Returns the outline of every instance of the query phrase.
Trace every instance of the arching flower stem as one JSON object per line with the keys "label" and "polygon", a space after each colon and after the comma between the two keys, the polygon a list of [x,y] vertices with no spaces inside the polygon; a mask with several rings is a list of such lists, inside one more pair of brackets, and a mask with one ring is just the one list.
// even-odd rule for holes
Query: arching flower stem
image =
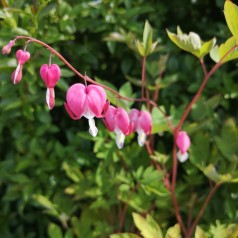
{"label": "arching flower stem", "polygon": [[20,39],[26,39],[28,40],[27,43],[33,42],[37,43],[41,45],[47,49],[53,54],[57,57],[62,60],[67,67],[75,73],[75,74],[86,82],[86,81],[95,85],[96,85],[100,86],[116,95],[118,99],[121,99],[126,101],[143,102],[147,103],[153,106],[154,107],[158,108],[164,116],[172,132],[174,129],[174,127],[168,116],[166,114],[156,103],[148,98],[133,98],[125,97],[121,95],[120,94],[109,87],[95,81],[86,75],[81,74],[81,73],[74,68],[63,56],[50,46],[47,44],[37,39],[27,36],[18,36],[13,40],[14,42]]}

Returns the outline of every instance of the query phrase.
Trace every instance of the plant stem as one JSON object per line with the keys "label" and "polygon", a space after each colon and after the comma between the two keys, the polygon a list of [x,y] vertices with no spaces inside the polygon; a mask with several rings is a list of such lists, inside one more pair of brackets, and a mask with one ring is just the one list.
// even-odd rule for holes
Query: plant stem
{"label": "plant stem", "polygon": [[[51,53],[55,55],[64,62],[65,65],[70,69],[78,76],[85,81],[100,86],[116,95],[119,99],[126,100],[126,101],[143,102],[148,103],[153,106],[159,109],[164,116],[171,130],[173,131],[174,127],[168,116],[163,111],[155,102],[149,99],[142,97],[144,98],[133,98],[125,97],[121,95],[120,94],[109,87],[99,83],[95,81],[86,75],[86,76],[83,75],[74,68],[63,56],[51,47],[45,43],[37,39],[31,37],[25,36],[18,36],[13,40],[16,41],[19,39],[26,39],[29,41],[26,43],[34,42],[39,44],[43,46],[48,49]],[[144,73],[142,73],[142,76],[144,82],[145,80],[145,65],[146,59],[144,59],[143,62],[142,67],[144,67]]]}
{"label": "plant stem", "polygon": [[191,109],[194,104],[197,100],[201,94],[209,79],[216,71],[222,64],[222,61],[238,46],[236,45],[235,45],[229,49],[220,60],[219,62],[215,64],[213,68],[207,73],[206,74],[206,70],[203,61],[201,62],[202,64],[203,69],[205,76],[203,81],[197,92],[194,97],[189,104],[184,113],[179,123],[178,122],[177,130],[179,131],[181,128]]}
{"label": "plant stem", "polygon": [[176,218],[181,227],[184,234],[186,235],[187,233],[187,231],[183,222],[180,212],[178,203],[176,198],[175,191],[176,184],[177,172],[177,163],[176,146],[175,140],[177,132],[175,129],[174,133],[174,137],[173,152],[173,159],[172,174],[172,178],[171,191],[171,196],[173,203],[175,211]]}
{"label": "plant stem", "polygon": [[189,228],[186,238],[190,238],[191,237],[194,230],[197,224],[204,212],[206,208],[212,197],[221,184],[222,183],[216,183],[215,185],[210,191],[199,213],[193,223],[191,227]]}
{"label": "plant stem", "polygon": [[142,78],[142,83],[141,94],[141,98],[144,99],[145,84],[146,78],[146,74],[145,70],[146,66],[146,57],[145,55],[142,59],[142,76],[141,74]]}

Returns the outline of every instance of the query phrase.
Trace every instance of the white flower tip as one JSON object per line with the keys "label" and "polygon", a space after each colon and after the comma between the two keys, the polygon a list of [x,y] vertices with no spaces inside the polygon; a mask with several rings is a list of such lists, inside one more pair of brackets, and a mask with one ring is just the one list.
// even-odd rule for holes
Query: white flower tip
{"label": "white flower tip", "polygon": [[121,149],[122,148],[124,144],[125,136],[122,132],[120,132],[116,134],[116,143],[119,149]]}
{"label": "white flower tip", "polygon": [[15,72],[14,78],[13,81],[14,84],[17,84],[17,80],[16,82],[17,78],[17,77],[19,73],[21,65],[19,64],[18,64],[16,69]]}
{"label": "white flower tip", "polygon": [[54,101],[55,97],[54,88],[47,88],[46,95],[46,101],[47,105],[50,110],[53,109],[53,108],[55,104],[55,99]]}
{"label": "white flower tip", "polygon": [[139,132],[138,135],[137,140],[140,147],[141,145],[141,147],[145,144],[146,138],[146,134],[143,132]]}
{"label": "white flower tip", "polygon": [[89,118],[91,119],[88,119],[89,125],[89,133],[94,137],[96,137],[97,133],[98,135],[98,130],[96,126],[95,127],[95,122],[93,118]]}
{"label": "white flower tip", "polygon": [[180,162],[183,163],[189,158],[189,154],[187,152],[183,153],[181,153],[180,149],[177,153],[177,157]]}

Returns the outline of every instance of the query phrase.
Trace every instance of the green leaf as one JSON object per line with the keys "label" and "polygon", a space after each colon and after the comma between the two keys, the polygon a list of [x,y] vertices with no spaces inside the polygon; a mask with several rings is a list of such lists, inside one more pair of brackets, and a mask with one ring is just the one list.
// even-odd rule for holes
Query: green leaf
{"label": "green leaf", "polygon": [[145,53],[145,49],[143,44],[138,40],[137,39],[136,43],[139,54],[144,57],[146,54]]}
{"label": "green leaf", "polygon": [[59,214],[56,209],[55,206],[55,204],[54,204],[46,197],[42,195],[34,195],[33,197],[35,200],[37,202],[42,206],[48,209],[50,213],[51,214],[55,216],[58,216]]}
{"label": "green leaf", "polygon": [[53,223],[50,223],[48,227],[48,234],[50,238],[63,238],[63,235],[60,227],[57,225]]}
{"label": "green leaf", "polygon": [[171,33],[171,32],[167,30],[167,33],[170,39],[180,48],[191,53],[197,57],[199,58],[203,58],[205,55],[209,53],[214,46],[216,42],[216,39],[214,38],[209,41],[205,42],[202,41],[197,33],[191,32],[188,34],[181,33],[183,32],[181,30],[178,26],[177,30],[177,34]]}
{"label": "green leaf", "polygon": [[216,169],[214,165],[213,164],[209,164],[203,171],[206,176],[210,179],[215,182],[232,182],[232,178],[231,174],[227,173],[228,174],[219,174]]}
{"label": "green leaf", "polygon": [[169,228],[166,234],[165,238],[181,238],[181,230],[179,224],[177,224],[174,226]]}
{"label": "green leaf", "polygon": [[[154,108],[152,112],[152,134],[163,132],[168,130],[169,128],[167,121],[164,116],[162,112],[157,108]],[[164,110],[164,109],[162,106],[160,107],[163,112]]]}
{"label": "green leaf", "polygon": [[134,213],[133,214],[133,219],[136,226],[141,232],[141,233],[144,237],[145,238],[163,238],[163,235],[160,227],[153,218],[149,215],[146,216],[146,218],[143,217],[138,214]]}
{"label": "green leaf", "polygon": [[223,59],[222,58],[225,56],[229,50],[236,45],[236,38],[233,36],[232,36],[224,43],[219,46],[215,46],[210,52],[210,56],[216,63],[220,61],[223,63],[233,60],[238,58],[238,49],[237,47]]}
{"label": "green leaf", "polygon": [[196,226],[195,234],[195,238],[206,238],[206,236],[203,230],[198,226]]}
{"label": "green leaf", "polygon": [[238,157],[237,155],[238,141],[238,135],[235,121],[232,119],[228,119],[224,124],[221,131],[221,136],[215,138],[215,141],[219,149],[223,155],[225,157],[229,160],[232,161],[236,161]]}
{"label": "green leaf", "polygon": [[145,48],[146,51],[151,47],[152,43],[152,38],[153,34],[152,29],[148,21],[146,20],[143,33],[143,41]]}
{"label": "green leaf", "polygon": [[134,234],[128,233],[123,233],[119,234],[116,234],[110,235],[110,238],[140,238],[140,237]]}
{"label": "green leaf", "polygon": [[229,28],[233,36],[235,36],[236,39],[238,39],[238,20],[237,22],[238,16],[238,6],[233,3],[229,0],[226,0],[224,6],[224,12],[226,21]]}
{"label": "green leaf", "polygon": [[147,20],[145,23],[143,35],[143,44],[145,51],[145,55],[150,55],[148,54],[152,53],[158,42],[153,43],[153,32],[152,28]]}

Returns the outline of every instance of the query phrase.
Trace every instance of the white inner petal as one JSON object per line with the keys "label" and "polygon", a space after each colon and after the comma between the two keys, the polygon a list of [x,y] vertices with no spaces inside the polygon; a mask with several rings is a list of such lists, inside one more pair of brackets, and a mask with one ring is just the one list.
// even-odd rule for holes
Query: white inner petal
{"label": "white inner petal", "polygon": [[98,134],[98,130],[95,124],[95,122],[93,118],[89,118],[91,119],[88,119],[89,125],[89,133],[94,137]]}
{"label": "white inner petal", "polygon": [[119,149],[121,149],[122,148],[124,144],[125,136],[118,128],[116,131],[115,129],[116,135],[116,143]]}
{"label": "white inner petal", "polygon": [[51,97],[50,93],[52,93],[53,98],[55,98],[55,95],[54,90],[50,90],[50,88],[47,88],[46,95],[46,101],[49,109],[51,109],[50,102],[50,97]]}
{"label": "white inner petal", "polygon": [[22,65],[18,64],[16,69],[15,72],[13,83],[16,84],[16,80],[19,73],[19,71],[21,66]]}
{"label": "white inner petal", "polygon": [[137,140],[140,147],[141,145],[141,148],[144,144],[146,140],[146,135],[143,131],[139,131],[138,134]]}
{"label": "white inner petal", "polygon": [[182,154],[179,150],[177,153],[177,157],[180,162],[182,163],[186,161],[189,157],[189,154],[187,152],[183,153]]}

